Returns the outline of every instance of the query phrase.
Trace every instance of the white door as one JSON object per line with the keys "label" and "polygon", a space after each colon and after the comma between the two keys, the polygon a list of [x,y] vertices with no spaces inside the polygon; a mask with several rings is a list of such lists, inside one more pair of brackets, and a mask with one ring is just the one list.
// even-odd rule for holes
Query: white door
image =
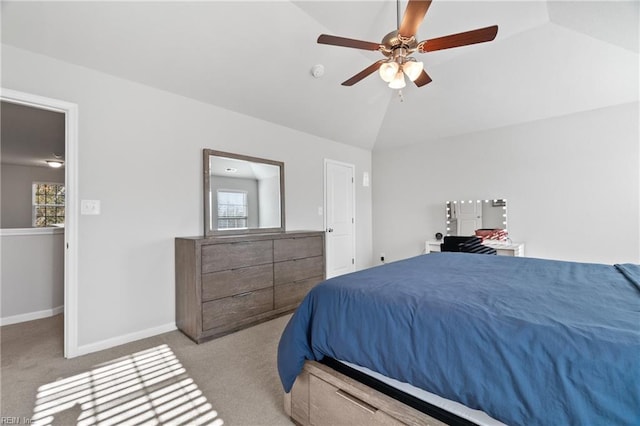
{"label": "white door", "polygon": [[325,160],[325,229],[326,259],[326,274],[328,278],[355,271],[355,235],[354,166],[330,160]]}
{"label": "white door", "polygon": [[482,207],[480,201],[462,201],[457,203],[457,209],[458,219],[457,221],[458,231],[457,235],[462,236],[471,236],[475,235],[475,230],[482,228]]}

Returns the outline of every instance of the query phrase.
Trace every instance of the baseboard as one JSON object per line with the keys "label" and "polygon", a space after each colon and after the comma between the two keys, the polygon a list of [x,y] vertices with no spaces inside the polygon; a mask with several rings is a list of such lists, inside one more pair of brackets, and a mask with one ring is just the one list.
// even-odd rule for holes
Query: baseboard
{"label": "baseboard", "polygon": [[172,322],[173,323],[166,324],[162,326],[155,327],[124,335],[84,345],[79,346],[74,356],[79,356],[111,348],[117,346],[164,333],[176,330],[177,329],[176,324]]}
{"label": "baseboard", "polygon": [[14,324],[29,321],[45,318],[60,314],[64,312],[64,306],[53,307],[55,308],[33,312],[11,316],[3,318],[0,318],[0,326],[2,326]]}

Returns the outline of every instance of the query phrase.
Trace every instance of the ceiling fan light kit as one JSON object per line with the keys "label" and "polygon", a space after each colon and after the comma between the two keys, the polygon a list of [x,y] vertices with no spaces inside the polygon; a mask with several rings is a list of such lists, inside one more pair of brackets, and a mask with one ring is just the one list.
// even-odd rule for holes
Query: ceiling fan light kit
{"label": "ceiling fan light kit", "polygon": [[418,61],[411,57],[404,56],[404,49],[400,48],[395,51],[401,53],[393,58],[381,64],[379,69],[379,73],[382,80],[388,83],[390,88],[397,89],[405,87],[403,72],[413,83],[419,77],[423,70],[423,63]]}
{"label": "ceiling fan light kit", "polygon": [[399,70],[394,78],[389,84],[388,86],[393,89],[401,89],[405,87],[406,85],[403,72]]}
{"label": "ceiling fan light kit", "polygon": [[418,43],[416,39],[416,33],[424,18],[432,0],[409,0],[401,24],[399,18],[399,0],[397,0],[399,30],[388,33],[379,44],[370,42],[323,34],[318,37],[317,43],[374,51],[379,51],[389,59],[376,62],[341,84],[345,86],[351,86],[378,70],[380,77],[393,89],[400,89],[406,86],[404,78],[405,74],[417,87],[421,87],[433,81],[424,69],[423,63],[410,56],[414,53],[424,53],[491,41],[495,39],[498,29],[496,25],[489,27],[422,41]]}

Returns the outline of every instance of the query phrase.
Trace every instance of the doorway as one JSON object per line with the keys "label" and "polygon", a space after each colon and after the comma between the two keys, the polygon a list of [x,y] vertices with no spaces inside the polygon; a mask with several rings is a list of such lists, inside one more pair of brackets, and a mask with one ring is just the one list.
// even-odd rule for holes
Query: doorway
{"label": "doorway", "polygon": [[325,214],[326,276],[329,278],[355,271],[356,267],[355,262],[355,184],[354,179],[355,169],[353,165],[332,160],[325,159],[325,204],[324,208]]}
{"label": "doorway", "polygon": [[462,236],[475,235],[475,230],[482,228],[482,202],[478,200],[478,201],[469,200],[469,202],[461,201],[457,204],[457,235]]}
{"label": "doorway", "polygon": [[2,89],[0,96],[2,102],[56,112],[64,114],[64,183],[65,187],[64,216],[64,298],[64,355],[67,359],[78,355],[77,316],[77,248],[77,177],[78,109],[77,105],[72,103],[8,89]]}

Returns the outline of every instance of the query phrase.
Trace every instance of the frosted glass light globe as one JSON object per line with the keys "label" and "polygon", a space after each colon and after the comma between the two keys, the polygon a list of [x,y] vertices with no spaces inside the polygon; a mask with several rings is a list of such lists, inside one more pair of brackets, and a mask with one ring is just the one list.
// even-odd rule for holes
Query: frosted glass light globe
{"label": "frosted glass light globe", "polygon": [[419,77],[423,70],[423,63],[421,62],[410,61],[403,64],[403,71],[412,82],[416,80]]}
{"label": "frosted glass light globe", "polygon": [[381,65],[379,69],[379,72],[381,79],[388,83],[391,82],[399,71],[399,64],[393,61],[391,62],[386,62]]}
{"label": "frosted glass light globe", "polygon": [[389,83],[389,87],[393,89],[401,89],[405,87],[406,85],[403,72],[400,69],[396,74],[392,81]]}

